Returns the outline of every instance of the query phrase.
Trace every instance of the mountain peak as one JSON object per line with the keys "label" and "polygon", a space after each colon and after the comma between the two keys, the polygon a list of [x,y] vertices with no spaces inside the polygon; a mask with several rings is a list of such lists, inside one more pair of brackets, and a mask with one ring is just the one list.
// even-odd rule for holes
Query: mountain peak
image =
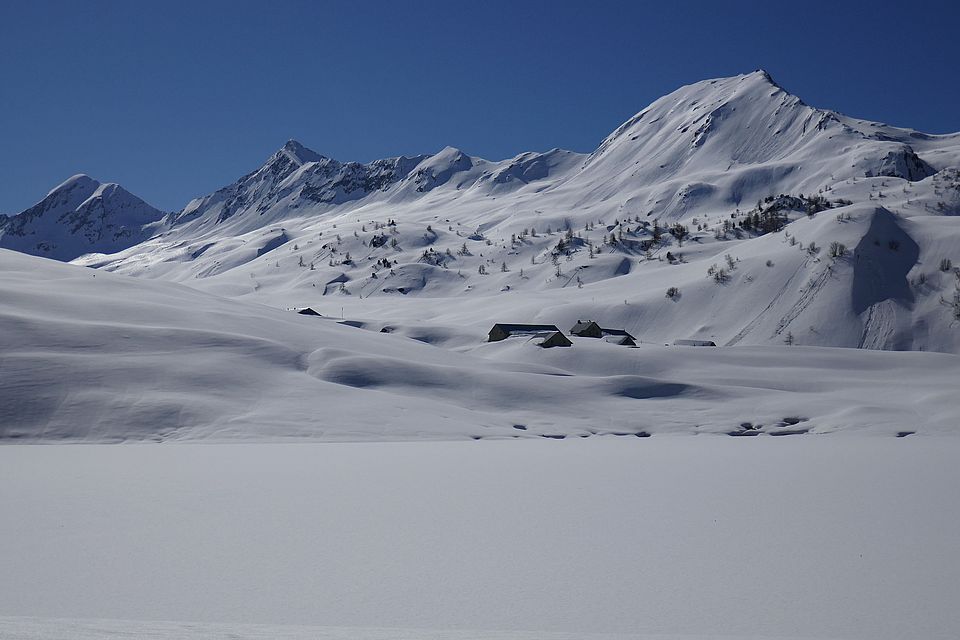
{"label": "mountain peak", "polygon": [[84,174],[77,174],[69,178],[50,191],[41,201],[23,212],[8,218],[0,235],[0,247],[59,260],[68,261],[86,253],[99,252],[112,253],[141,242],[152,233],[150,225],[160,222],[164,214],[115,183],[102,183]]}
{"label": "mountain peak", "polygon": [[448,163],[462,161],[464,157],[470,159],[470,156],[458,148],[448,145],[429,158],[435,162]]}
{"label": "mountain peak", "polygon": [[316,162],[325,159],[325,157],[304,146],[302,143],[294,139],[289,139],[278,153],[282,153],[300,165],[310,162]]}
{"label": "mountain peak", "polygon": [[101,183],[87,175],[81,173],[72,176],[55,187],[48,192],[48,196],[60,191],[68,191],[76,188],[80,188],[92,192],[102,185]]}
{"label": "mountain peak", "polygon": [[765,88],[772,88],[789,93],[778,83],[776,81],[769,72],[761,68],[743,76],[746,79],[750,80],[754,86]]}

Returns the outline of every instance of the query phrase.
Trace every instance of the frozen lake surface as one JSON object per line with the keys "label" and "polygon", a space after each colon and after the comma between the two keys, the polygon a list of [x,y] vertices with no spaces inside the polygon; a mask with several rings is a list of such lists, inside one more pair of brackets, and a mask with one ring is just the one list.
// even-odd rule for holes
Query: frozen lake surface
{"label": "frozen lake surface", "polygon": [[15,445],[0,448],[0,637],[8,638],[323,638],[467,640],[668,637],[943,639],[960,636],[959,439],[947,437],[859,437],[839,435],[741,438],[718,436],[503,441],[334,444]]}

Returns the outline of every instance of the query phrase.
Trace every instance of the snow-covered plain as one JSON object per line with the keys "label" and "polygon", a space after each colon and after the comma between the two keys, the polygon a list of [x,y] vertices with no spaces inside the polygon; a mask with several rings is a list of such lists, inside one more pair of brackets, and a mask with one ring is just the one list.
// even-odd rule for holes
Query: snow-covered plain
{"label": "snow-covered plain", "polygon": [[[298,625],[260,625],[219,623],[155,622],[119,620],[57,619],[0,616],[0,632],[6,640],[109,640],[132,637],[141,640],[168,640],[172,638],[187,640],[460,640],[718,640],[716,636],[609,634],[548,632],[486,631],[461,631],[426,629],[333,627]],[[756,637],[748,640],[776,640]]]}
{"label": "snow-covered plain", "polygon": [[[55,618],[158,620],[340,627],[311,636],[310,630],[279,630],[275,637],[551,639],[551,631],[590,639],[589,633],[748,638],[769,637],[882,640],[955,638],[960,625],[960,535],[956,494],[960,440],[950,437],[874,438],[724,438],[702,436],[547,441],[77,446],[0,447],[0,615],[38,617],[40,621],[0,619],[0,636],[11,637],[134,637],[150,624],[89,624],[84,633],[43,632],[74,627]],[[212,630],[183,624],[144,637],[272,637],[262,630]],[[436,630],[425,632],[384,632],[383,628]]]}

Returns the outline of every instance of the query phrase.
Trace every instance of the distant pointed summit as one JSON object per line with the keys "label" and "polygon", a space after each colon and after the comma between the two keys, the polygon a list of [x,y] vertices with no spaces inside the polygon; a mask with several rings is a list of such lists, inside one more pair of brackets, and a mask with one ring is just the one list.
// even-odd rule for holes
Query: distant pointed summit
{"label": "distant pointed summit", "polygon": [[747,76],[756,76],[761,78],[767,82],[776,85],[776,82],[768,71],[762,68],[761,67]]}
{"label": "distant pointed summit", "polygon": [[64,261],[68,261],[88,253],[103,253],[119,251],[142,241],[151,235],[150,225],[159,223],[165,214],[114,183],[102,183],[85,174],[77,174],[69,178],[50,191],[39,203],[19,214],[10,217],[0,231],[0,247]]}
{"label": "distant pointed summit", "polygon": [[300,165],[310,162],[318,162],[325,159],[325,157],[304,146],[302,143],[294,139],[289,139],[278,153],[284,153],[292,160]]}

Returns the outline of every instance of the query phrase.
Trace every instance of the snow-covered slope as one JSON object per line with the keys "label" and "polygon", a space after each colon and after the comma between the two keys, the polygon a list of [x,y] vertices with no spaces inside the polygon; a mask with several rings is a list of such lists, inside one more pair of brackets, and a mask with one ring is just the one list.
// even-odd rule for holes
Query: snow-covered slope
{"label": "snow-covered slope", "polygon": [[[918,181],[935,172],[906,142],[887,137],[869,136],[842,121],[837,114],[807,106],[799,98],[784,91],[763,71],[741,76],[697,83],[661,98],[620,127],[603,142],[569,186],[590,188],[589,197],[605,200],[633,190],[637,195],[625,204],[627,214],[652,213],[660,217],[681,217],[707,202],[726,207],[751,206],[760,198],[781,193],[811,193],[849,177],[886,176]],[[637,186],[659,184],[657,189],[645,190]],[[602,186],[596,178],[602,175],[608,178]]]}
{"label": "snow-covered slope", "polygon": [[544,349],[521,337],[487,344],[481,335],[453,331],[441,316],[412,334],[407,325],[394,332],[379,332],[380,324],[303,315],[247,301],[233,301],[183,286],[105,273],[0,249],[0,440],[40,440],[317,439],[332,440],[627,436],[668,433],[757,435],[850,432],[891,435],[901,432],[948,433],[956,429],[955,396],[960,357],[948,354],[887,352],[778,346],[705,349],[645,345],[633,350],[591,338],[575,338],[571,348]]}
{"label": "snow-covered slope", "polygon": [[70,260],[91,252],[115,252],[139,243],[150,236],[161,223],[164,213],[154,208],[116,184],[99,182],[82,173],[70,178],[50,191],[39,203],[19,214],[0,220],[0,247],[60,260]]}

